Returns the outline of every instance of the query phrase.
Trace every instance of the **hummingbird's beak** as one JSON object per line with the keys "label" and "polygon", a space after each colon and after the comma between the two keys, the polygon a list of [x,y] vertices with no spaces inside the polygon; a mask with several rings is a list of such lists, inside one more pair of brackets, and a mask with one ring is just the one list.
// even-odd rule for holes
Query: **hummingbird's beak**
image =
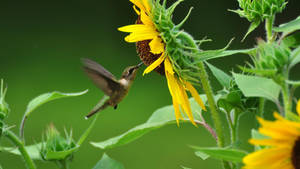
{"label": "hummingbird's beak", "polygon": [[141,67],[143,64],[143,62],[139,63],[136,67],[137,68]]}

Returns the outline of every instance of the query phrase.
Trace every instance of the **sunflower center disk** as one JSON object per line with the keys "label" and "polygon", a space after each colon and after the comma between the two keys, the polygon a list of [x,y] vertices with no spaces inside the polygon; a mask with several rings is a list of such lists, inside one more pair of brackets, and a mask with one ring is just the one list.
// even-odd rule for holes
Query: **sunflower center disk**
{"label": "sunflower center disk", "polygon": [[[148,66],[152,64],[155,61],[162,55],[160,54],[154,54],[149,51],[151,50],[149,44],[152,41],[150,40],[143,40],[145,41],[140,41],[136,43],[137,51],[138,54],[140,58],[146,66]],[[153,69],[160,74],[163,75],[165,74],[164,65],[162,62],[156,69]],[[142,24],[142,23],[139,16],[136,22],[138,24]]]}
{"label": "sunflower center disk", "polygon": [[292,162],[295,169],[300,169],[300,136],[297,141],[295,143],[292,154]]}

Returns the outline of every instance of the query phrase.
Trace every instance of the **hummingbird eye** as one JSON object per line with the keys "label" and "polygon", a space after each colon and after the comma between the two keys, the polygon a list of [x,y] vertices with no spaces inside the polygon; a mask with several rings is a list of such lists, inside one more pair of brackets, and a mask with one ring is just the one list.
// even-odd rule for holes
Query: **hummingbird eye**
{"label": "hummingbird eye", "polygon": [[135,68],[132,68],[128,70],[128,74],[132,74],[134,69]]}

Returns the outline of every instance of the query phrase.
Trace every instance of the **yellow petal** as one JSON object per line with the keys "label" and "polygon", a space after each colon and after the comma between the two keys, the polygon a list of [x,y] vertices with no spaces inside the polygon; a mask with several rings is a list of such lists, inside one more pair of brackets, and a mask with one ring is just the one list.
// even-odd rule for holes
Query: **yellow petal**
{"label": "yellow petal", "polygon": [[299,116],[300,116],[300,101],[299,99],[297,105],[296,109]]}
{"label": "yellow petal", "polygon": [[158,36],[154,38],[149,44],[151,50],[149,51],[154,54],[159,54],[163,52],[164,52],[164,44],[162,42],[161,38],[159,38]]}
{"label": "yellow petal", "polygon": [[146,9],[143,4],[142,4],[140,0],[130,0],[130,2],[131,2],[139,8],[141,9],[139,10],[146,11]]}
{"label": "yellow petal", "polygon": [[173,97],[172,101],[173,99],[173,105],[175,113],[176,120],[178,127],[179,125],[179,119],[182,119],[181,113],[179,109],[179,105],[175,99]]}
{"label": "yellow petal", "polygon": [[146,40],[150,40],[156,37],[156,35],[151,33],[131,33],[131,34],[125,37],[125,41],[130,43],[131,42],[137,42]]}
{"label": "yellow petal", "polygon": [[157,60],[147,67],[143,73],[143,75],[148,73],[155,69],[157,67],[165,60],[165,57],[164,52]]}
{"label": "yellow petal", "polygon": [[149,0],[142,0],[142,1],[147,13],[150,14],[151,12],[151,8],[149,2]]}
{"label": "yellow petal", "polygon": [[127,32],[132,33],[132,32],[137,33],[143,33],[147,32],[148,34],[148,32],[155,33],[157,36],[158,34],[159,33],[152,28],[148,26],[141,24],[132,24],[134,25],[129,25],[118,28],[119,31],[123,32]]}
{"label": "yellow petal", "polygon": [[193,85],[188,82],[185,82],[186,87],[190,92],[192,96],[204,111],[206,111],[206,108],[202,100],[197,91],[193,86]]}
{"label": "yellow petal", "polygon": [[288,159],[290,155],[291,152],[285,148],[270,148],[268,149],[263,149],[250,154],[245,157],[244,156],[243,162],[247,165],[253,166],[257,166],[257,168],[263,168],[263,166],[265,166],[272,165],[275,161],[279,161],[281,159]]}
{"label": "yellow petal", "polygon": [[143,11],[141,11],[141,19],[142,23],[148,26],[154,27],[152,28],[155,29],[156,29],[153,23],[153,22],[149,16]]}
{"label": "yellow petal", "polygon": [[165,73],[167,80],[169,90],[172,97],[173,105],[175,113],[176,120],[177,122],[178,127],[179,125],[179,119],[183,119],[182,118],[179,107],[180,103],[177,101],[179,101],[178,96],[178,92],[176,92],[177,90],[177,83],[176,85],[175,80],[173,76],[173,75],[169,74],[171,73],[166,72]]}
{"label": "yellow petal", "polygon": [[194,120],[190,105],[188,98],[188,97],[185,90],[183,86],[179,81],[178,79],[177,82],[177,86],[178,84],[179,91],[178,91],[180,96],[179,98],[185,113],[186,113],[193,125],[197,126]]}
{"label": "yellow petal", "polygon": [[133,7],[134,11],[138,14],[136,15],[140,15],[140,11],[137,9],[135,5],[133,5]]}
{"label": "yellow petal", "polygon": [[276,119],[285,123],[285,125],[290,126],[288,127],[300,128],[300,123],[298,122],[291,121],[284,119],[281,115],[276,112],[274,112],[273,115]]}
{"label": "yellow petal", "polygon": [[259,121],[262,126],[263,127],[259,128],[259,132],[260,132],[265,135],[269,136],[273,138],[279,138],[277,139],[283,138],[281,139],[287,138],[291,139],[292,138],[296,138],[300,136],[300,132],[298,128],[291,125],[285,121],[276,120],[275,122],[265,120],[261,118],[258,118]]}
{"label": "yellow petal", "polygon": [[286,147],[291,147],[293,145],[294,141],[295,140],[289,140],[281,139],[283,140],[275,139],[250,139],[249,142],[250,143],[254,145],[270,146]]}
{"label": "yellow petal", "polygon": [[165,71],[173,75],[174,73],[172,65],[168,57],[165,59],[164,65],[165,67]]}

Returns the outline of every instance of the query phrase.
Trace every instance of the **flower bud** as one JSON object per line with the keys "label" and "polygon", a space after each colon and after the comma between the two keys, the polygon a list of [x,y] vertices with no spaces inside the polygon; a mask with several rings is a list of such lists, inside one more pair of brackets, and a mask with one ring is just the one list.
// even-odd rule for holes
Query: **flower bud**
{"label": "flower bud", "polygon": [[258,40],[258,46],[256,54],[252,56],[256,66],[256,69],[263,70],[272,70],[277,73],[281,73],[282,72],[288,67],[291,54],[291,53],[290,49],[282,45],[280,45],[276,43],[267,43],[262,40]]}
{"label": "flower bud", "polygon": [[75,147],[76,149],[76,144],[72,138],[72,135],[66,136],[66,138],[62,137],[52,123],[48,128],[46,132],[46,139],[43,143],[40,153],[42,158],[47,161],[54,161],[58,163],[56,164],[62,165],[66,165],[73,157],[73,151]]}
{"label": "flower bud", "polygon": [[249,22],[263,21],[264,19],[271,18],[277,13],[281,13],[286,6],[287,2],[284,1],[286,0],[238,0],[239,4],[239,5],[241,9],[232,11],[237,13],[242,17],[247,18]]}

